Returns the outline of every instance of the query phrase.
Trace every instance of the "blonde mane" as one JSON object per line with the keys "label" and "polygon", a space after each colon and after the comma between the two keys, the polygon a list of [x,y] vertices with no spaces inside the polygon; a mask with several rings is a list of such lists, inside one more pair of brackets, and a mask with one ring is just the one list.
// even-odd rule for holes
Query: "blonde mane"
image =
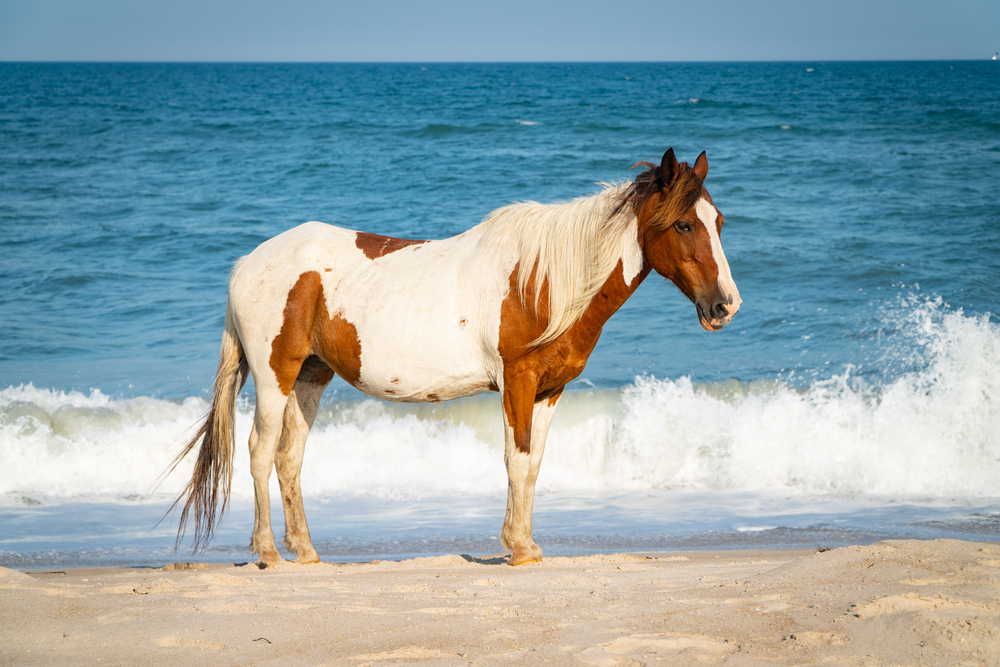
{"label": "blonde mane", "polygon": [[516,244],[518,263],[517,286],[522,303],[526,305],[529,283],[534,280],[534,306],[537,311],[542,285],[547,283],[549,317],[546,329],[532,344],[537,345],[550,342],[565,332],[580,319],[623,256],[627,234],[637,241],[637,220],[632,208],[619,205],[631,184],[603,184],[605,189],[594,195],[563,203],[545,204],[526,202],[506,206],[491,213],[481,224],[486,228],[481,241],[485,248],[503,249]]}

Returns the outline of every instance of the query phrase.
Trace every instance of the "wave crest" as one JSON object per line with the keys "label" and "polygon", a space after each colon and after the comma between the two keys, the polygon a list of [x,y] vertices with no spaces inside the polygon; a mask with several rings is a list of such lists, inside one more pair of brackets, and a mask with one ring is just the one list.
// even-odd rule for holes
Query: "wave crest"
{"label": "wave crest", "polygon": [[[987,316],[969,317],[937,300],[910,299],[882,319],[892,323],[881,373],[860,375],[851,369],[800,388],[781,380],[695,384],[688,378],[669,380],[644,377],[621,389],[566,392],[554,421],[539,482],[541,492],[676,489],[725,492],[771,490],[793,494],[963,499],[996,497],[1000,475],[1000,328]],[[147,495],[208,407],[202,398],[168,401],[147,397],[116,399],[100,393],[59,392],[26,385],[0,390],[0,497],[57,499],[75,497],[127,498]],[[460,494],[502,494],[506,488],[499,400],[493,394],[444,404],[407,405],[368,400],[324,404],[307,446],[303,490],[306,496],[361,495],[414,498]],[[247,450],[237,446],[233,494],[252,498]],[[247,442],[253,405],[241,399],[237,417],[237,441]],[[178,494],[191,471],[183,465],[158,488],[163,493]]]}

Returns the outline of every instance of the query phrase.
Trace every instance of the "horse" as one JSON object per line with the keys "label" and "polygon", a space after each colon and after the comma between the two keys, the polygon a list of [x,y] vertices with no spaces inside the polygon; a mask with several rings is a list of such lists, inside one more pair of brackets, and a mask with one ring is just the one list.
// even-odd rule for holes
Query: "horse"
{"label": "horse", "polygon": [[255,381],[256,405],[249,445],[256,513],[250,547],[261,569],[284,562],[275,545],[270,516],[269,479],[273,467],[277,471],[285,520],[285,545],[298,564],[319,562],[306,522],[300,486],[304,447],[323,392],[336,374],[370,396],[392,401],[437,402],[494,390],[501,395],[508,491],[506,512],[499,537],[512,566],[541,561],[542,551],[532,538],[532,504],[547,432],[565,386],[582,372],[605,324],[653,270],[673,282],[694,305],[702,328],[719,331],[738,311],[741,301],[720,241],[723,218],[704,186],[709,164],[703,151],[691,167],[668,149],[658,165],[648,162],[631,183],[605,184],[599,193],[560,204],[518,203],[498,209],[468,231],[444,240],[405,240],[310,221],[266,241],[236,263],[232,271],[214,396],[207,417],[172,466],[198,447],[192,478],[173,504],[183,503],[177,538],[180,545],[190,518],[194,519],[194,550],[207,544],[228,503],[232,474],[235,400],[250,373]]}

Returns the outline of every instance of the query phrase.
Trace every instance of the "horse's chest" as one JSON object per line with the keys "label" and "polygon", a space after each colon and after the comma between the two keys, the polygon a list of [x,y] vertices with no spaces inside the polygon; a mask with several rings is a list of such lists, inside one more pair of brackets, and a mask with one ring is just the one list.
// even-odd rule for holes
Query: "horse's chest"
{"label": "horse's chest", "polygon": [[566,336],[551,344],[515,360],[509,360],[508,363],[523,370],[530,370],[537,378],[539,395],[559,390],[582,373],[596,342],[596,338],[573,338]]}
{"label": "horse's chest", "polygon": [[546,391],[561,388],[581,374],[585,368],[588,356],[574,355],[565,358],[561,357],[542,371],[539,390]]}

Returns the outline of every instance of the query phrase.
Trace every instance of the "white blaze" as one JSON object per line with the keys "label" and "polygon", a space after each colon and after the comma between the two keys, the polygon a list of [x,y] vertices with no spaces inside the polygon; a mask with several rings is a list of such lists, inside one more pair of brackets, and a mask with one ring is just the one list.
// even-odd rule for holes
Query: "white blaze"
{"label": "white blaze", "polygon": [[733,315],[741,302],[739,293],[731,274],[729,266],[723,250],[716,223],[718,211],[707,199],[703,198],[698,201],[695,209],[698,217],[707,229],[710,238],[713,257],[718,267],[718,283],[721,290],[725,295],[732,297],[732,308],[728,311]]}

